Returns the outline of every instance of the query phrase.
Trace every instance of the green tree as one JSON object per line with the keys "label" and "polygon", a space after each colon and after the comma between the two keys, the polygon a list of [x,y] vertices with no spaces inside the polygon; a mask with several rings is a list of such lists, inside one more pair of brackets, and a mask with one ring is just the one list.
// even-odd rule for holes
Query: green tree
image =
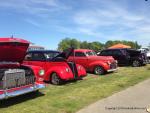
{"label": "green tree", "polygon": [[80,48],[80,41],[79,41],[75,39],[67,38],[66,38],[62,40],[61,41],[58,45],[58,50],[62,50],[61,51],[71,47],[78,48]]}
{"label": "green tree", "polygon": [[80,43],[80,48],[85,49],[91,49],[97,51],[98,51],[105,45],[97,41],[94,42],[90,42],[84,41]]}
{"label": "green tree", "polygon": [[89,43],[86,41],[84,41],[80,43],[80,48],[83,49],[89,49]]}
{"label": "green tree", "polygon": [[94,42],[90,43],[90,49],[97,51],[101,50],[104,45],[102,43],[98,42]]}

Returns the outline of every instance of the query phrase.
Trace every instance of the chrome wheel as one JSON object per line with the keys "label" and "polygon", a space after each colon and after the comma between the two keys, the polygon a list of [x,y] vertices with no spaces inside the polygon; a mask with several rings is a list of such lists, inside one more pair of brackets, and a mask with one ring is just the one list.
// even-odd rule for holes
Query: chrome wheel
{"label": "chrome wheel", "polygon": [[53,73],[51,76],[51,83],[55,85],[58,85],[62,83],[62,81],[56,73]]}
{"label": "chrome wheel", "polygon": [[139,67],[140,66],[140,62],[138,60],[134,60],[132,64],[133,67]]}
{"label": "chrome wheel", "polygon": [[104,70],[103,67],[99,66],[96,66],[94,70],[94,72],[96,75],[100,75],[104,74]]}

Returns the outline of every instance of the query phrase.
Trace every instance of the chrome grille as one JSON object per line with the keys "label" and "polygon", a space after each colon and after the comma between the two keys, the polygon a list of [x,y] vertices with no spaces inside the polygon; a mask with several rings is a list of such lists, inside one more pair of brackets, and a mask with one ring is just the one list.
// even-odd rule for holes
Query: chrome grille
{"label": "chrome grille", "polygon": [[4,76],[2,79],[4,82],[3,83],[3,87],[4,89],[8,88],[12,88],[16,86],[19,86],[25,84],[25,71],[24,70],[16,69],[11,69],[7,71],[5,71]]}
{"label": "chrome grille", "polygon": [[110,69],[116,69],[117,68],[117,64],[118,63],[114,62],[110,64]]}
{"label": "chrome grille", "polygon": [[34,76],[25,76],[25,71],[21,69],[16,69],[14,70],[15,69],[6,71],[5,72],[4,76],[0,82],[0,89],[9,89],[17,87],[24,86],[30,84],[34,84],[35,78]]}

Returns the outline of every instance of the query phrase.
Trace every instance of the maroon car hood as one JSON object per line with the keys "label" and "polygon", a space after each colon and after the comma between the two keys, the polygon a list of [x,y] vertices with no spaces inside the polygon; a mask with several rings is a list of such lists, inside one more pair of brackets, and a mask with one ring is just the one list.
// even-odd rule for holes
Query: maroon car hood
{"label": "maroon car hood", "polygon": [[111,56],[89,56],[88,58],[92,60],[100,60],[113,62],[114,60],[115,59]]}
{"label": "maroon car hood", "polygon": [[30,42],[27,41],[22,39],[14,38],[0,38],[0,62],[21,62],[23,61],[27,50]]}

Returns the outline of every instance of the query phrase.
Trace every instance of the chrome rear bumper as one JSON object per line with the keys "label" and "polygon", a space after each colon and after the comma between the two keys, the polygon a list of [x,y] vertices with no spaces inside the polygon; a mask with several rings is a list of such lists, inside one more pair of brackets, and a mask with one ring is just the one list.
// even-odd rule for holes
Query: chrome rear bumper
{"label": "chrome rear bumper", "polygon": [[0,100],[5,99],[12,97],[18,96],[24,94],[35,91],[42,88],[45,88],[45,85],[43,84],[35,84],[35,85],[25,88],[11,92],[7,92],[7,91],[6,89],[4,94],[0,94]]}

